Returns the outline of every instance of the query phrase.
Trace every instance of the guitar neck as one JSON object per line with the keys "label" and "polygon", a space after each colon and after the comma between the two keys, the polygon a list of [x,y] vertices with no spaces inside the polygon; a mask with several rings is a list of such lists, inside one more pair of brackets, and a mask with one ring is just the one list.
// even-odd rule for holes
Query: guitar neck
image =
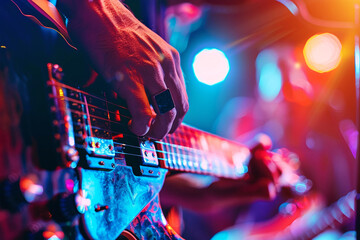
{"label": "guitar neck", "polygon": [[[251,154],[249,149],[242,145],[208,133],[183,124],[174,133],[169,135],[161,141],[154,141],[156,148],[152,153],[156,154],[161,168],[165,168],[171,171],[189,172],[227,178],[242,178],[247,172]],[[57,82],[53,80],[49,85],[54,87],[53,93],[51,97],[57,99],[59,107],[62,100],[68,106],[74,122],[75,134],[75,139],[78,146],[82,147],[84,139],[96,142],[96,139],[110,139],[114,142],[115,159],[122,158],[123,155],[130,155],[136,157],[142,157],[140,152],[141,147],[135,146],[140,142],[146,141],[145,137],[137,137],[127,130],[127,124],[131,117],[123,103],[114,104],[118,99],[104,93],[101,99],[85,92]],[[65,104],[62,108],[66,109]]]}
{"label": "guitar neck", "polygon": [[171,170],[183,172],[189,172],[201,174],[212,175],[219,177],[232,178],[239,178],[246,174],[248,169],[247,168],[251,153],[247,147],[239,144],[183,124],[178,129],[175,133],[168,135],[162,142],[158,142],[162,147],[161,155],[160,159],[163,159],[161,166]]}

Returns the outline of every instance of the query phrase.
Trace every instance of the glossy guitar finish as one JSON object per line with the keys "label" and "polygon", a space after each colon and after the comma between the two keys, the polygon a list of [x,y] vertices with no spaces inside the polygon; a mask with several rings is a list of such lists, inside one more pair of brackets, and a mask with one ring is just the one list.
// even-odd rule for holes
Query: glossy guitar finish
{"label": "glossy guitar finish", "polygon": [[150,239],[155,240],[179,240],[184,239],[177,235],[177,234],[166,221],[164,216],[162,212],[158,197],[157,197],[147,205],[143,210],[131,223],[127,229],[131,232],[138,236],[142,240]]}
{"label": "glossy guitar finish", "polygon": [[[80,219],[88,235],[95,239],[116,239],[121,233],[132,221],[139,213],[157,194],[161,189],[165,176],[166,170],[161,170],[162,176],[158,178],[148,178],[134,176],[131,167],[122,166],[118,166],[110,173],[81,169],[81,188],[86,190],[88,199],[90,199],[93,204],[84,214]],[[97,205],[110,207],[106,210],[96,212]],[[143,236],[141,231],[138,236]],[[160,212],[160,206],[158,206]]]}

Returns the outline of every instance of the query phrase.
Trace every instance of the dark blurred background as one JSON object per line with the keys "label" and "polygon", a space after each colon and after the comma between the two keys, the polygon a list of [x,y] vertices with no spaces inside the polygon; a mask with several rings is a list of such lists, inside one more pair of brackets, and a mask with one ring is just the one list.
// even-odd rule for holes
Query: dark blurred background
{"label": "dark blurred background", "polygon": [[[344,196],[356,186],[356,162],[355,157],[357,142],[356,109],[356,86],[359,76],[359,57],[358,38],[360,31],[357,18],[360,2],[353,0],[281,0],[203,1],[199,0],[184,2],[173,0],[164,8],[160,8],[164,18],[165,33],[167,40],[181,53],[183,70],[189,97],[190,109],[184,121],[191,125],[250,146],[259,133],[267,134],[272,140],[274,148],[286,148],[298,155],[301,163],[301,170],[313,183],[313,192],[321,196],[323,207],[316,206],[321,210]],[[190,239],[205,239],[193,229],[207,228],[199,221],[193,225],[196,214],[188,213],[188,221],[193,222],[185,227],[185,235]],[[269,220],[271,217],[259,214],[259,209],[272,212],[270,216],[274,217],[274,211],[268,210],[279,205],[265,206],[259,204],[252,208],[252,219]],[[342,233],[353,229],[353,223],[339,225],[333,235],[324,235],[324,239],[339,239]],[[215,228],[222,223],[213,219],[210,228]],[[133,9],[138,12],[143,11],[134,4]]]}

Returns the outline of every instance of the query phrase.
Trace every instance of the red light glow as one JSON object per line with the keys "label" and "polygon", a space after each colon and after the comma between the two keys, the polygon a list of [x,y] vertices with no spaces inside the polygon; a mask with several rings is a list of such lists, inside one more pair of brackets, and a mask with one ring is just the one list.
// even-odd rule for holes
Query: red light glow
{"label": "red light glow", "polygon": [[25,198],[27,202],[31,202],[35,200],[37,196],[40,196],[43,192],[43,187],[40,185],[36,183],[38,183],[38,179],[37,176],[33,175],[28,175],[25,177],[21,178],[19,185],[20,185],[20,189],[24,195],[24,199]]}

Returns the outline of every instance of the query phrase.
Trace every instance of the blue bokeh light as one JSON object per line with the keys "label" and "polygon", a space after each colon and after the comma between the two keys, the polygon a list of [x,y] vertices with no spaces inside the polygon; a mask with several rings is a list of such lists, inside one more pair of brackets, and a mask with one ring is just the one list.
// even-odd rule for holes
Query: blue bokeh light
{"label": "blue bokeh light", "polygon": [[258,56],[256,60],[257,77],[258,83],[258,88],[259,94],[262,99],[266,101],[273,101],[279,94],[281,90],[283,82],[282,75],[281,71],[277,63],[278,59],[278,56],[276,52],[272,50],[263,50]]}
{"label": "blue bokeh light", "polygon": [[271,101],[275,99],[278,95],[281,89],[282,85],[282,79],[281,72],[276,63],[266,63],[262,68],[260,72],[259,83],[259,88],[260,94],[263,99],[267,101]]}
{"label": "blue bokeh light", "polygon": [[208,85],[213,85],[221,82],[225,80],[230,70],[230,67],[228,59],[225,54],[221,51],[217,49],[213,48],[212,49],[206,48],[199,52],[194,58],[193,65],[192,63],[194,73],[197,79],[201,82]]}

